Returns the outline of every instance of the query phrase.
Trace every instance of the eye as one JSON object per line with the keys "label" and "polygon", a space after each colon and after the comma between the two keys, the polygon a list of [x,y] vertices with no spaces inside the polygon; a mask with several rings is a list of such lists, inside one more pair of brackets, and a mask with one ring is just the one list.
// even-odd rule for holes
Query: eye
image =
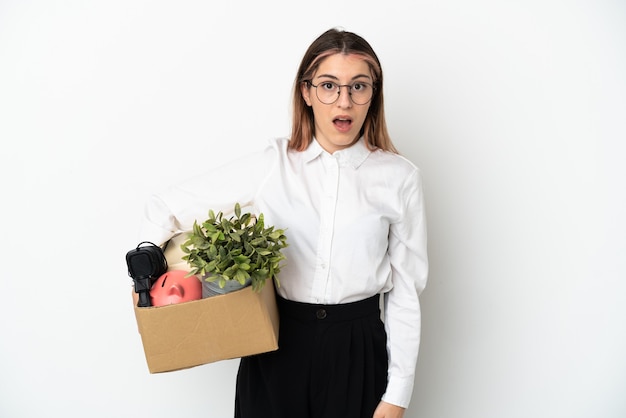
{"label": "eye", "polygon": [[351,86],[351,90],[357,92],[363,92],[368,90],[369,85],[365,83],[356,82]]}
{"label": "eye", "polygon": [[331,82],[322,82],[324,83],[320,83],[320,85],[324,90],[329,91],[334,91],[337,89],[337,85],[335,83]]}

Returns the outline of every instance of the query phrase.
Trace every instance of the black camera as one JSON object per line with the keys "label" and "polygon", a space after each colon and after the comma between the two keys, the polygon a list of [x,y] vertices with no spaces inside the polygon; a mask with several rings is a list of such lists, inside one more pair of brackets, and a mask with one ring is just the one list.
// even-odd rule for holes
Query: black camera
{"label": "black camera", "polygon": [[139,298],[137,307],[147,307],[152,306],[149,292],[154,282],[163,274],[168,270],[167,261],[162,248],[148,241],[140,242],[137,247],[126,254],[126,260],[128,268],[128,274],[134,281],[135,292],[138,293]]}

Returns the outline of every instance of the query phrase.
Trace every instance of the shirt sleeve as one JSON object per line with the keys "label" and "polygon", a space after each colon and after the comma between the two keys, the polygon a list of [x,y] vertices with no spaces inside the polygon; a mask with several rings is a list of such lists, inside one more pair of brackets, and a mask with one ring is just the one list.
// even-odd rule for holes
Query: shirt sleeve
{"label": "shirt sleeve", "polygon": [[221,211],[229,217],[237,203],[244,207],[253,205],[255,196],[265,180],[276,160],[276,146],[269,145],[264,150],[241,157],[216,168],[211,169],[177,184],[169,186],[164,191],[151,195],[145,204],[143,217],[139,232],[140,240],[162,245],[175,235],[192,229],[194,221],[202,222],[208,218],[209,209],[217,213]]}
{"label": "shirt sleeve", "polygon": [[393,287],[384,297],[384,310],[385,326],[388,340],[387,345],[389,356],[388,381],[387,389],[383,401],[406,408],[412,395],[421,333],[421,314],[419,296],[426,286],[428,272],[426,220],[421,177],[418,168],[406,181],[403,188],[405,199],[404,213],[400,220],[390,226],[388,254],[390,258]]}

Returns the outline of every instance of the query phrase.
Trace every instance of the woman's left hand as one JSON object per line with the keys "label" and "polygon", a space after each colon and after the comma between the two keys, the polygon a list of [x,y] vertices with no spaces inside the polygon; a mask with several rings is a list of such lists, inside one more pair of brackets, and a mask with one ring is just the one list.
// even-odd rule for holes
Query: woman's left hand
{"label": "woman's left hand", "polygon": [[374,413],[373,418],[402,418],[404,415],[405,408],[400,407],[383,401],[381,401],[376,409]]}

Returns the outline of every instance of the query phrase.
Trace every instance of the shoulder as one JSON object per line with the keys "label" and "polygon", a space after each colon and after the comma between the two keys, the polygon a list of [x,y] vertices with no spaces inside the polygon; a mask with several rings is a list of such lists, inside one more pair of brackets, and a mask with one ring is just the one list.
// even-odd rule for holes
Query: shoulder
{"label": "shoulder", "polygon": [[289,148],[290,138],[286,137],[277,137],[269,139],[265,151],[267,157],[273,158],[274,161],[282,162],[284,164],[291,164],[301,162],[307,158],[307,151],[299,151]]}
{"label": "shoulder", "polygon": [[276,137],[278,138],[272,138],[265,140],[259,148],[253,149],[249,149],[249,152],[245,154],[248,158],[252,159],[265,158],[269,158],[273,160],[277,157],[281,155],[285,155],[288,150],[288,138]]}
{"label": "shoulder", "polygon": [[406,198],[409,196],[418,196],[422,194],[423,184],[422,174],[420,168],[410,160],[404,156],[396,153],[381,150],[377,150],[372,152],[366,163],[370,168],[370,175],[375,175],[378,181],[383,182],[388,187],[392,188],[398,195]]}
{"label": "shoulder", "polygon": [[280,151],[285,153],[288,148],[289,138],[283,137],[275,137],[267,140],[267,144],[266,147],[275,150]]}
{"label": "shoulder", "polygon": [[368,164],[377,166],[379,168],[388,168],[393,171],[393,174],[407,176],[420,176],[420,169],[409,159],[399,154],[379,149],[378,150],[372,151],[367,161]]}

